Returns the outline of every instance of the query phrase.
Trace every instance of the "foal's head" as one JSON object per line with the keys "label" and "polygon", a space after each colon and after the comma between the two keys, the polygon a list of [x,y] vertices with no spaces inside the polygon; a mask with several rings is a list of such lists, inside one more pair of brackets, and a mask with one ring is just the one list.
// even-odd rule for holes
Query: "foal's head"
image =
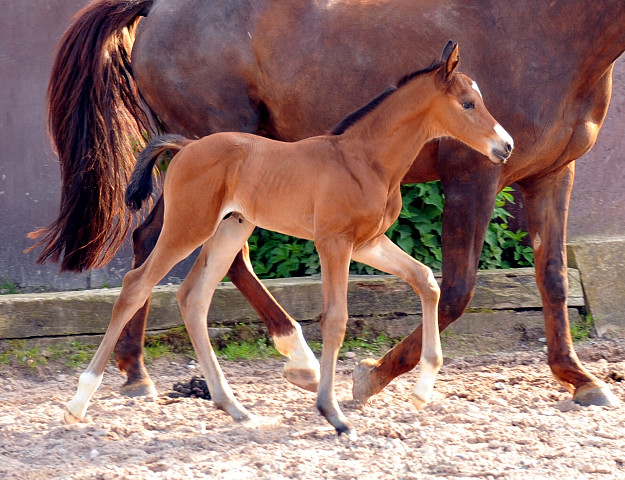
{"label": "foal's head", "polygon": [[486,108],[476,82],[465,75],[456,71],[459,60],[457,44],[449,42],[442,53],[442,64],[435,78],[440,94],[436,96],[433,108],[440,127],[447,135],[454,137],[486,156],[494,163],[506,163],[512,152],[514,145],[513,139],[493,117]]}

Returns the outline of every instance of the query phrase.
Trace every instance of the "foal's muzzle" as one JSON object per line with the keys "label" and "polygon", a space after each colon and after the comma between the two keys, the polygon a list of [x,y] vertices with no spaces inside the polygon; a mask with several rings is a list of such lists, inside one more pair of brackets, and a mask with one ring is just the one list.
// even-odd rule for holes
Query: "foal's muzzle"
{"label": "foal's muzzle", "polygon": [[492,157],[496,157],[501,163],[506,164],[508,160],[511,155],[514,148],[514,142],[512,138],[505,129],[498,124],[496,124],[494,130],[498,134],[500,141],[496,146],[492,145]]}
{"label": "foal's muzzle", "polygon": [[505,164],[511,155],[513,149],[513,145],[511,143],[507,142],[506,142],[504,146],[504,151],[497,149],[493,149],[492,151],[495,156],[501,160],[501,162]]}

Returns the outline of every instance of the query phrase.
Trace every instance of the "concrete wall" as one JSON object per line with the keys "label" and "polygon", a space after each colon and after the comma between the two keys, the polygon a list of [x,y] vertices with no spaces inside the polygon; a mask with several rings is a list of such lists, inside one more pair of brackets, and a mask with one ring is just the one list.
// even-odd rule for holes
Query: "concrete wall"
{"label": "concrete wall", "polygon": [[[9,280],[24,286],[52,286],[58,290],[119,284],[123,273],[130,264],[130,248],[124,249],[107,268],[82,274],[59,274],[57,265],[35,265],[36,253],[24,254],[23,250],[32,244],[25,236],[30,230],[47,225],[56,217],[60,193],[59,167],[46,135],[44,98],[55,48],[71,17],[88,0],[3,0],[0,22],[0,283]],[[578,171],[570,215],[569,235],[625,235],[625,163],[622,154],[625,141],[625,61],[620,58],[615,73],[614,99],[597,145],[586,157],[578,161]],[[170,280],[183,274],[183,268],[174,272]]]}
{"label": "concrete wall", "polygon": [[625,55],[616,62],[613,77],[613,91],[611,104],[604,124],[599,134],[597,142],[591,151],[576,162],[576,177],[570,205],[568,232],[569,238],[574,239],[581,236],[612,236],[625,237]]}
{"label": "concrete wall", "polygon": [[22,254],[23,250],[32,244],[24,236],[31,230],[49,224],[57,214],[60,195],[60,177],[58,164],[47,137],[45,121],[45,94],[55,48],[72,15],[85,4],[87,0],[4,0],[0,17],[0,105],[0,282],[8,279],[22,285],[52,285],[61,289],[85,287],[88,275],[57,275],[58,266],[39,267],[34,264],[35,254]]}

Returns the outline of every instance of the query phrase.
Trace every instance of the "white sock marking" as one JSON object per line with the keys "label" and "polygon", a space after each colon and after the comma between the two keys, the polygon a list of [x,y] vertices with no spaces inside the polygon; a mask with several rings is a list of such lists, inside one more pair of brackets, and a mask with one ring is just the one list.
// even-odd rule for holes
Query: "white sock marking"
{"label": "white sock marking", "polygon": [[77,391],[73,399],[67,404],[66,408],[72,415],[81,420],[83,419],[85,415],[92,396],[99,386],[104,374],[96,375],[88,371],[85,371],[80,375],[78,385]]}
{"label": "white sock marking", "polygon": [[301,326],[296,322],[295,327],[296,331],[289,335],[278,337],[273,337],[276,348],[280,353],[290,359],[288,363],[289,370],[290,369],[319,370],[319,363],[306,343],[302,333]]}

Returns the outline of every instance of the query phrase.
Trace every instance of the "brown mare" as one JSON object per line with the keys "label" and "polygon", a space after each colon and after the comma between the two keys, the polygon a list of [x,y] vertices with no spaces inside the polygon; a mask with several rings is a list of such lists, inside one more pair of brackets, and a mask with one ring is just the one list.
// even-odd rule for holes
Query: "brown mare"
{"label": "brown mare", "polygon": [[512,139],[487,111],[475,82],[455,70],[458,63],[458,47],[449,41],[443,52],[442,61],[403,78],[395,88],[390,88],[339,124],[334,133],[289,143],[243,133],[218,133],[193,141],[176,134],[157,137],[143,150],[127,189],[126,200],[135,211],[151,193],[153,168],[158,157],[168,149],[180,150],[169,165],[163,189],[164,209],[163,227],[155,247],[144,263],[126,275],[104,339],[86,371],[81,375],[76,396],[67,406],[66,420],[73,422],[82,419],[122,330],[149,297],[154,286],[178,263],[203,244],[202,251],[177,294],[182,315],[216,406],[230,414],[236,420],[250,420],[247,410],[236,400],[226,382],[210,344],[206,319],[213,293],[256,226],[315,241],[321,262],[323,301],[321,325],[323,343],[316,408],[340,433],[356,434],[339,407],[333,388],[337,356],[344,337],[348,316],[347,297],[350,258],[404,278],[421,297],[423,308],[423,335],[420,379],[411,396],[416,406],[422,408],[431,398],[434,381],[442,362],[437,317],[439,287],[431,270],[394,245],[384,233],[398,217],[402,206],[400,183],[426,141],[445,136],[456,138],[490,158],[496,164],[505,163],[514,148]]}
{"label": "brown mare", "polygon": [[[61,211],[55,223],[37,233],[44,248],[39,260],[61,260],[61,269],[79,271],[103,263],[114,254],[127,227],[123,201],[125,178],[133,164],[131,132],[153,128],[152,110],[166,131],[197,137],[220,131],[244,131],[290,141],[321,134],[402,74],[436,57],[439,46],[452,36],[464,45],[463,71],[479,79],[492,112],[515,138],[515,153],[504,167],[495,166],[471,149],[448,139],[431,142],[422,150],[403,182],[418,182],[441,179],[446,197],[443,224],[443,261],[439,325],[442,330],[461,316],[473,294],[478,261],[497,191],[516,181],[523,195],[535,260],[537,281],[543,300],[549,363],[554,375],[580,403],[607,405],[617,402],[606,386],[582,367],[572,346],[568,321],[565,234],[569,200],[574,174],[574,161],[593,146],[610,102],[612,65],[625,49],[625,3],[621,0],[526,0],[480,0],[292,1],[111,0],[95,3],[79,13],[60,44],[49,86],[49,125],[60,160],[63,182]],[[378,392],[395,377],[414,368],[420,358],[421,334],[418,329],[379,360],[366,362],[356,371],[355,396],[365,398]],[[250,270],[245,249],[235,260],[227,275],[257,309],[274,339],[289,338],[297,333],[298,324],[279,307]],[[129,376],[124,392],[137,395],[154,390],[141,355],[148,303],[125,329],[115,351],[118,364]],[[144,224],[135,233],[135,265],[142,264],[155,242],[163,219],[160,201]]]}

